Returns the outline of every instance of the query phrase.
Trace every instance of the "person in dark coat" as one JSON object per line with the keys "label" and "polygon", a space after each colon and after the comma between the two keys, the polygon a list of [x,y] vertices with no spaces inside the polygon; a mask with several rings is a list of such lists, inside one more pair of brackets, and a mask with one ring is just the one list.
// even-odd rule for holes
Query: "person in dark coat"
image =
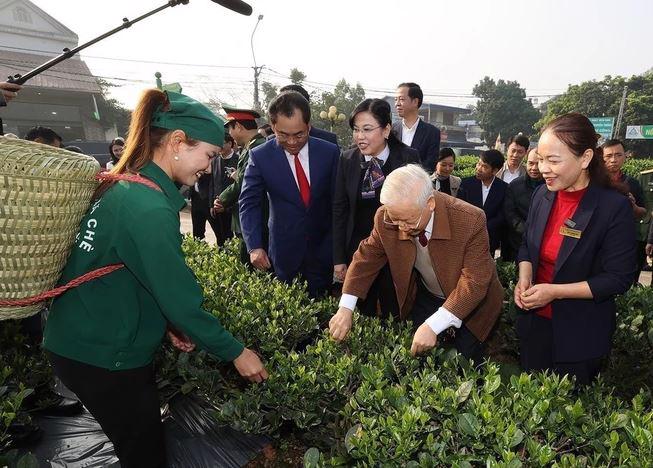
{"label": "person in dark coat", "polygon": [[[267,270],[273,267],[276,277],[288,284],[297,278],[307,281],[308,296],[319,297],[328,292],[333,285],[333,260],[332,209],[336,174],[340,153],[336,145],[309,135],[311,113],[308,101],[299,93],[291,91],[282,93],[271,102],[268,111],[268,116],[277,137],[252,150],[244,175],[239,201],[239,212],[243,235],[251,263],[256,269]],[[265,224],[263,218],[263,203],[269,200],[269,218]],[[264,243],[265,225],[269,226],[269,245],[267,250]]]}
{"label": "person in dark coat", "polygon": [[[345,151],[340,160],[336,180],[336,186],[333,207],[334,275],[338,280],[343,281],[349,264],[361,241],[369,236],[373,226],[375,213],[380,206],[380,191],[386,177],[394,170],[407,164],[419,164],[419,153],[401,142],[392,131],[391,108],[386,101],[379,99],[366,99],[355,108],[349,120],[349,124],[352,129],[355,148]],[[398,316],[398,307],[393,283],[387,265],[381,271],[376,280],[372,285],[365,300],[358,302],[358,309],[365,315],[386,317],[390,315]]]}
{"label": "person in dark coat", "polygon": [[508,185],[504,201],[504,215],[506,222],[506,234],[501,246],[501,258],[505,261],[515,261],[521,243],[533,191],[544,182],[538,167],[537,151],[533,148],[529,153],[527,158],[525,175],[521,176],[514,180]]}
{"label": "person in dark coat", "polygon": [[440,148],[441,132],[437,127],[421,119],[419,115],[419,109],[423,102],[423,91],[418,84],[411,82],[406,82],[398,85],[395,96],[395,106],[397,113],[402,120],[393,124],[393,129],[400,140],[407,145],[417,150],[420,155],[420,163],[427,172],[433,171]]}
{"label": "person in dark coat", "polygon": [[499,247],[505,222],[503,206],[507,184],[502,180],[497,178],[496,174],[504,164],[504,158],[500,151],[491,149],[482,152],[476,165],[476,172],[475,176],[463,179],[460,188],[462,193],[458,197],[469,203],[480,208],[485,212],[490,246],[490,253],[494,258],[494,252]]}
{"label": "person in dark coat", "polygon": [[[632,205],[634,217],[636,221],[636,234],[638,239],[637,246],[637,257],[636,262],[638,271],[642,271],[646,261],[646,255],[645,251],[646,239],[640,239],[640,228],[639,221],[645,217],[647,213],[646,203],[643,190],[639,181],[634,178],[623,173],[622,169],[626,159],[626,152],[624,144],[620,139],[609,139],[602,145],[603,157],[608,173],[615,184],[620,184],[626,191]],[[637,277],[634,282],[637,283],[638,279]]]}
{"label": "person in dark coat", "polygon": [[534,193],[518,258],[519,278],[514,293],[515,304],[524,312],[518,314],[516,326],[520,341],[521,363],[525,371],[549,370],[559,375],[574,376],[578,385],[590,384],[598,375],[602,360],[609,355],[616,321],[615,296],[627,292],[636,274],[635,258],[636,248],[635,225],[631,203],[624,194],[615,189],[606,171],[594,128],[588,118],[580,114],[572,113],[556,118],[545,127],[537,148],[539,167],[545,181]]}
{"label": "person in dark coat", "polygon": [[[226,134],[220,156],[213,159],[211,165],[211,183],[209,186],[209,194],[210,206],[213,207],[215,201],[225,188],[234,183],[234,178],[236,174],[239,155],[235,150],[236,146],[235,140],[228,134]],[[226,240],[234,236],[231,227],[232,214],[230,209],[218,213],[215,209],[211,208],[211,224],[216,236],[217,245],[223,245]]]}

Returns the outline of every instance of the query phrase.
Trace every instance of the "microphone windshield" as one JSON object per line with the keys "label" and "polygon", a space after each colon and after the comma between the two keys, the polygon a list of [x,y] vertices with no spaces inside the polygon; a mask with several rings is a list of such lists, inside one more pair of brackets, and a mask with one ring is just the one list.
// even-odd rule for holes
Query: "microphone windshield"
{"label": "microphone windshield", "polygon": [[252,13],[252,7],[248,4],[241,0],[212,0],[213,2],[218,4],[233,11],[246,16],[250,16]]}

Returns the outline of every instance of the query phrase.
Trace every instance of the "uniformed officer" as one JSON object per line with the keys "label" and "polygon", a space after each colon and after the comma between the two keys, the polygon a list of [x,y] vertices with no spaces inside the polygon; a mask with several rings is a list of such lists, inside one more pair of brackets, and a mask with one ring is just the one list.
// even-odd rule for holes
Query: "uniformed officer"
{"label": "uniformed officer", "polygon": [[[240,195],[244,173],[248,163],[250,151],[254,148],[266,142],[265,138],[258,131],[256,119],[262,117],[257,111],[249,109],[240,109],[222,105],[226,115],[225,127],[241,149],[236,171],[232,176],[234,182],[219,195],[214,202],[214,213],[220,213],[227,210],[231,210],[232,218],[232,232],[242,239],[239,216],[238,201]],[[241,246],[241,258],[244,263],[249,263],[249,256],[243,242]],[[263,224],[267,227],[267,214]],[[267,235],[263,236],[267,241]],[[263,210],[266,214],[268,210]]]}
{"label": "uniformed officer", "polygon": [[267,378],[267,373],[258,357],[222,327],[218,318],[202,310],[202,291],[182,254],[179,214],[185,203],[174,183],[193,185],[210,167],[210,161],[219,151],[224,139],[224,122],[202,104],[184,95],[152,89],[145,92],[133,113],[126,148],[114,171],[119,174],[140,174],[151,186],[133,182],[105,182],[98,188],[90,209],[82,221],[80,231],[61,279],[62,283],[103,266],[123,263],[124,268],[70,290],[54,301],[46,326],[44,344],[56,374],[75,393],[99,423],[114,446],[123,468],[165,466],[165,444],[152,360],[168,327],[174,345],[187,352],[197,346],[225,361],[232,361],[238,372],[251,381],[259,382]]}

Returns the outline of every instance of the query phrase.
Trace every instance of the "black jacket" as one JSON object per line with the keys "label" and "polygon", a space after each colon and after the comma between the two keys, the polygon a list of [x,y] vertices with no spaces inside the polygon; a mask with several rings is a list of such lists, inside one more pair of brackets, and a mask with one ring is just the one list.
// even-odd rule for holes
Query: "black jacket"
{"label": "black jacket", "polygon": [[236,169],[239,157],[238,153],[235,150],[231,158],[225,160],[218,156],[211,161],[211,182],[208,188],[208,197],[212,206],[214,200],[220,195],[225,188],[233,183],[233,179],[227,175],[227,168],[231,168]]}
{"label": "black jacket", "polygon": [[533,192],[537,187],[543,183],[543,179],[535,180],[526,175],[519,177],[511,182],[507,188],[505,196],[503,209],[506,222],[507,232],[507,239],[513,252],[515,252],[519,249],[524,231]]}
{"label": "black jacket", "polygon": [[310,136],[324,140],[339,146],[336,134],[326,130],[311,126],[310,130],[309,135]]}
{"label": "black jacket", "polygon": [[[421,165],[429,174],[433,172],[435,168],[435,163],[439,153],[441,136],[440,130],[435,126],[420,119],[418,119],[416,131],[410,147],[416,149],[419,153],[419,157]],[[399,140],[401,140],[403,131],[402,121],[399,121],[392,124],[392,128]]]}
{"label": "black jacket", "polygon": [[503,207],[507,184],[502,180],[495,177],[485,203],[483,203],[481,181],[474,176],[462,180],[461,187],[463,194],[458,197],[471,204],[480,208],[485,212],[490,246],[490,252],[493,253],[499,246],[505,223]]}
{"label": "black jacket", "polygon": [[[552,284],[565,284],[586,281],[593,295],[593,299],[562,299],[552,301],[552,317],[554,362],[576,362],[603,357],[609,353],[616,320],[615,296],[627,292],[636,276],[636,248],[635,223],[630,201],[615,190],[601,187],[590,184],[571,220],[575,230],[580,231],[580,238],[564,237],[554,268]],[[539,186],[534,193],[517,262],[529,261],[532,265],[534,279],[538,270],[543,235],[557,194],[549,191],[545,186]]]}
{"label": "black jacket", "polygon": [[[359,185],[361,177],[361,153],[357,147],[346,151],[341,155],[338,167],[334,200],[333,205],[333,215],[334,265],[347,263],[347,248],[351,241],[355,222]],[[389,156],[384,165],[384,170],[387,165],[388,172],[411,163],[419,164],[419,152],[402,144],[401,146],[391,148]]]}

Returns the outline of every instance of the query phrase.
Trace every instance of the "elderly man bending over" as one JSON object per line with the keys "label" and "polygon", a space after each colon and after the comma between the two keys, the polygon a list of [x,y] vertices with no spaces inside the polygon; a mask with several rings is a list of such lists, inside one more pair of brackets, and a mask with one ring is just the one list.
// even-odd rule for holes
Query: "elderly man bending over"
{"label": "elderly man bending over", "polygon": [[438,335],[453,326],[455,330],[454,346],[461,354],[477,361],[482,360],[483,346],[501,311],[503,291],[498,279],[494,262],[489,254],[489,244],[484,211],[450,196],[434,191],[429,175],[417,165],[409,165],[394,171],[387,177],[380,194],[382,206],[376,212],[373,229],[370,236],[361,242],[346,275],[338,311],[330,321],[330,332],[333,338],[339,341],[346,338],[351,327],[353,310],[358,299],[365,297],[370,286],[383,266],[388,262],[396,290],[401,319],[412,320],[416,330],[411,349],[413,355],[422,353],[436,346]]}

